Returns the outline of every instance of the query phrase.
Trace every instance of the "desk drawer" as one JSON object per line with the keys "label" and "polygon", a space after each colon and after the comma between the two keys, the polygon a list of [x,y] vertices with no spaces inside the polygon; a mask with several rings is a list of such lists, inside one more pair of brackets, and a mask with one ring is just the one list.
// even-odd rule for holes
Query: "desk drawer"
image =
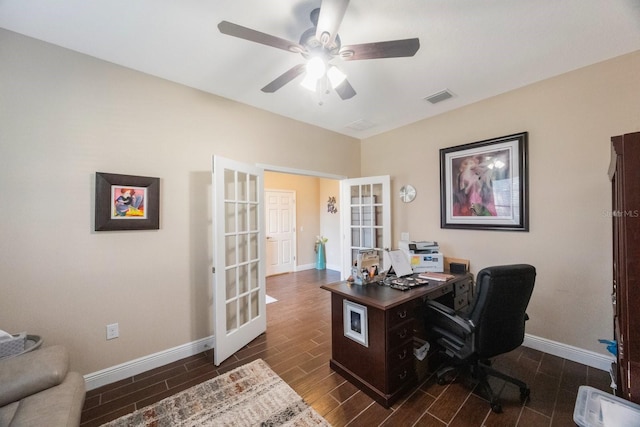
{"label": "desk drawer", "polygon": [[467,279],[456,283],[455,286],[455,294],[457,295],[462,293],[467,292],[471,289],[472,285],[472,281],[471,279]]}
{"label": "desk drawer", "polygon": [[414,362],[412,356],[404,363],[396,367],[390,368],[387,384],[388,389],[386,393],[393,393],[399,388],[405,384],[414,380],[415,376]]}
{"label": "desk drawer", "polygon": [[427,294],[426,298],[430,300],[438,299],[439,298],[445,295],[453,292],[453,284],[447,284],[436,290],[428,294]]}
{"label": "desk drawer", "polygon": [[413,349],[413,339],[406,342],[399,347],[395,348],[388,352],[387,357],[387,362],[391,371],[398,365],[406,363],[406,361],[414,358]]}
{"label": "desk drawer", "polygon": [[396,326],[408,320],[413,319],[414,302],[409,302],[393,308],[387,311],[387,315],[388,329],[394,328]]}
{"label": "desk drawer", "polygon": [[465,309],[469,304],[469,292],[463,292],[465,293],[457,294],[454,298],[454,310],[457,311]]}
{"label": "desk drawer", "polygon": [[414,326],[413,317],[411,319],[389,330],[387,335],[388,349],[394,349],[400,346],[407,341],[412,341],[413,337],[413,332]]}

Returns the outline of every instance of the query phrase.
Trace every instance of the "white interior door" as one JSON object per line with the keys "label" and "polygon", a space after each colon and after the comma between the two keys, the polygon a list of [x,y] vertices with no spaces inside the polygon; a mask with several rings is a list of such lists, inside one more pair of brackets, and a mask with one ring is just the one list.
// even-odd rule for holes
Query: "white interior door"
{"label": "white interior door", "polygon": [[265,251],[264,220],[263,203],[262,198],[264,193],[263,170],[255,166],[237,162],[214,155],[212,167],[213,238],[214,352],[214,364],[219,364],[266,330],[265,279],[264,255]]}
{"label": "white interior door", "polygon": [[296,241],[295,230],[296,226],[295,217],[296,208],[295,201],[295,192],[288,190],[265,190],[266,242],[266,276],[290,272],[294,271]]}
{"label": "white interior door", "polygon": [[343,242],[343,259],[342,276],[343,280],[349,276],[360,249],[377,249],[381,263],[381,270],[389,269],[389,263],[385,249],[391,249],[391,219],[390,176],[376,176],[341,180],[341,194]]}

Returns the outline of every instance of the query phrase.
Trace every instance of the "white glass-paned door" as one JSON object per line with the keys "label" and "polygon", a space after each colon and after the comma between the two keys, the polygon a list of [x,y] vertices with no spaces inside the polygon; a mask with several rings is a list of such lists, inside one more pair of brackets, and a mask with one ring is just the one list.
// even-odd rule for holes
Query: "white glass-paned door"
{"label": "white glass-paned door", "polygon": [[263,170],[255,166],[237,162],[214,155],[212,172],[213,204],[213,235],[214,337],[214,364],[219,364],[266,330],[265,279],[264,261],[263,196]]}
{"label": "white glass-paned door", "polygon": [[388,269],[385,249],[391,249],[390,176],[377,176],[343,180],[341,184],[341,192],[342,218],[345,246],[342,274],[344,278],[349,276],[351,269],[357,259],[358,252],[363,249],[375,249],[378,253],[381,263],[381,270]]}

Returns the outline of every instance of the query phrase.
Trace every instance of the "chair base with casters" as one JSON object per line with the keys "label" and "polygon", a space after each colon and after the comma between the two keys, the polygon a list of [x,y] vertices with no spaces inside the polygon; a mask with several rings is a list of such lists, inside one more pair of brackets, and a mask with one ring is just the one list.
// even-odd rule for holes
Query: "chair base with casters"
{"label": "chair base with casters", "polygon": [[503,373],[491,367],[491,360],[476,360],[476,361],[444,366],[436,371],[437,384],[444,385],[452,381],[456,378],[456,373],[464,374],[468,373],[470,377],[477,381],[477,386],[481,387],[490,403],[491,410],[496,413],[502,413],[502,406],[500,402],[499,397],[493,390],[488,380],[489,377],[495,377],[515,385],[519,388],[520,394],[520,401],[523,405],[530,397],[530,389],[526,383],[518,379]]}
{"label": "chair base with casters", "polygon": [[446,362],[436,373],[438,384],[445,384],[450,373],[469,373],[487,395],[493,412],[500,413],[502,408],[497,395],[493,391],[488,381],[488,377],[494,377],[515,385],[519,388],[521,402],[525,403],[530,395],[530,390],[526,383],[499,371],[491,367],[490,358],[512,351],[521,345],[524,339],[524,326],[528,317],[525,311],[532,293],[536,274],[534,267],[524,264],[484,268],[477,274],[475,299],[467,313],[458,312],[436,301],[426,301],[426,327],[429,341],[437,344],[448,358]]}

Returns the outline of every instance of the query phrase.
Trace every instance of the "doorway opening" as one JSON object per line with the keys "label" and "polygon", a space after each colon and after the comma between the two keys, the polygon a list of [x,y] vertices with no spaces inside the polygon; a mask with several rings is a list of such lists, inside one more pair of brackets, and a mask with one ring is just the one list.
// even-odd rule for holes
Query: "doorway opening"
{"label": "doorway opening", "polygon": [[[304,171],[290,172],[271,166],[264,166],[264,174],[267,251],[267,276],[291,272],[296,272],[317,268],[316,241],[320,238],[325,239],[326,270],[341,271],[341,227],[339,210],[340,184],[342,177]],[[289,237],[294,241],[288,242]],[[270,198],[273,203],[270,207]]]}

